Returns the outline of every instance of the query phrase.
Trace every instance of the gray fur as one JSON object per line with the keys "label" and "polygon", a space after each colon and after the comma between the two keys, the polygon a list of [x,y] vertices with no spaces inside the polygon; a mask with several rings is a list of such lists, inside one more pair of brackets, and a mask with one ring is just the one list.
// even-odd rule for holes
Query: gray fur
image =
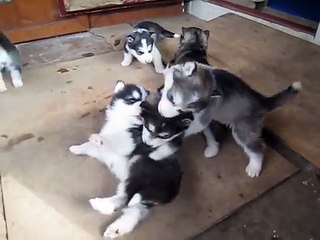
{"label": "gray fur", "polygon": [[3,72],[8,72],[11,76],[12,82],[14,86],[15,87],[19,87],[23,85],[21,78],[21,63],[20,56],[18,50],[15,46],[4,34],[5,33],[0,32],[0,92],[5,91],[7,90],[4,81],[3,76]]}
{"label": "gray fur", "polygon": [[153,22],[145,21],[139,23],[135,25],[133,30],[126,38],[124,49],[124,58],[120,65],[124,66],[128,66],[133,62],[133,57],[137,59],[141,64],[147,64],[152,62],[154,66],[157,73],[162,73],[164,69],[161,53],[159,51],[155,43],[160,39],[164,37],[168,37],[172,38],[181,36],[164,29],[158,24]]}
{"label": "gray fur", "polygon": [[[242,146],[244,150],[250,158],[250,162],[247,168],[247,172],[249,176],[254,177],[258,176],[261,170],[263,153],[263,141],[261,138],[261,131],[265,114],[280,106],[297,94],[299,90],[299,84],[295,83],[291,86],[279,93],[271,97],[266,97],[254,90],[237,76],[227,71],[220,69],[215,69],[207,65],[194,62],[186,62],[188,63],[173,66],[170,71],[167,71],[166,82],[164,88],[167,91],[162,94],[170,97],[175,101],[175,97],[179,96],[180,100],[177,104],[172,105],[176,112],[181,111],[187,111],[198,112],[201,114],[200,121],[204,127],[208,126],[212,120],[225,124],[231,127],[233,135],[238,144]],[[163,108],[159,107],[159,111],[166,117],[174,112],[169,113]],[[166,88],[170,81],[172,82],[171,86]],[[161,99],[159,106],[165,100]]]}

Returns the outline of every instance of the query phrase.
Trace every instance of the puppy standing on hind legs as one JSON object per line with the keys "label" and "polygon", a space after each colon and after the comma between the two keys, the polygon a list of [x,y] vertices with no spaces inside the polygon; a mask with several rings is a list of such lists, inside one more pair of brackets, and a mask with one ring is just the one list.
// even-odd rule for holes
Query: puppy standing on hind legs
{"label": "puppy standing on hind legs", "polygon": [[156,73],[162,73],[164,69],[162,58],[161,54],[156,46],[156,42],[161,39],[165,37],[172,38],[178,38],[180,35],[171,32],[165,29],[157,23],[146,21],[141,22],[134,26],[134,29],[131,34],[128,35],[125,42],[124,51],[124,58],[120,65],[127,66],[131,64],[134,56],[141,64],[153,63]]}
{"label": "puppy standing on hind legs", "polygon": [[14,44],[10,42],[10,41],[1,31],[0,34],[0,92],[3,92],[7,90],[3,77],[3,72],[6,71],[10,73],[11,78],[13,86],[17,88],[23,86],[23,84],[21,76],[21,65],[20,56],[18,51]]}
{"label": "puppy standing on hind legs", "polygon": [[[264,144],[261,135],[264,117],[267,113],[280,106],[297,95],[301,88],[301,82],[295,82],[286,89],[270,97],[266,97],[254,90],[241,79],[235,75],[222,69],[213,68],[207,65],[195,62],[187,62],[184,64],[178,64],[165,71],[165,82],[161,99],[158,106],[159,112],[165,117],[172,117],[180,114],[186,111],[199,112],[200,126],[206,127],[213,120],[231,127],[234,139],[243,149],[249,158],[249,163],[246,169],[247,174],[251,177],[258,177],[262,168]],[[202,106],[200,110],[195,106]]]}

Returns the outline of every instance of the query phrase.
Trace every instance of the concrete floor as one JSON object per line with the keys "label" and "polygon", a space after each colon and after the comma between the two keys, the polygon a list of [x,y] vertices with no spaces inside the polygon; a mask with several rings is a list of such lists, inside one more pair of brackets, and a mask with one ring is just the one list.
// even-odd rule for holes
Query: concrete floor
{"label": "concrete floor", "polygon": [[[267,239],[313,240],[320,239],[320,232],[317,224],[320,218],[320,188],[319,179],[315,176],[314,171],[306,171],[308,165],[302,162],[300,166],[304,171],[293,175],[285,181],[286,177],[279,178],[271,184],[272,180],[268,176],[260,183],[269,182],[268,187],[259,187],[250,182],[245,182],[242,190],[247,191],[245,187],[251,187],[255,189],[255,196],[259,196],[257,201],[255,197],[247,198],[246,193],[235,191],[233,198],[237,198],[235,202],[242,203],[236,207],[228,207],[229,211],[224,213],[214,225],[192,239],[201,240],[217,239],[226,240],[261,240]],[[62,88],[59,83],[54,83],[51,87],[53,91],[57,90],[61,97],[64,97],[74,90],[77,79],[70,77],[66,80],[61,74],[65,71],[70,72],[74,70],[70,64],[75,62],[58,63],[108,53],[115,54],[117,62],[122,53],[116,53],[117,49],[114,48],[114,42],[115,34],[120,35],[129,28],[127,24],[114,27],[95,29],[88,33],[75,34],[70,36],[38,41],[20,45],[18,49],[22,52],[23,62],[26,69],[42,69],[47,65],[50,70],[50,64],[57,64],[54,69],[60,70],[61,80],[66,82],[67,89]],[[56,227],[64,224],[68,226],[59,239],[70,239],[72,235],[73,239],[96,239],[86,232],[73,235],[80,227],[71,225],[66,221],[65,216],[60,216],[59,209],[49,209],[44,203],[48,196],[37,196],[30,194],[30,190],[36,190],[38,185],[29,181],[28,189],[22,187],[10,176],[5,176],[6,180],[2,182],[8,190],[14,188],[20,190],[8,195],[15,197],[6,201],[20,199],[20,204],[24,203],[24,198],[37,203],[33,217],[40,217],[45,211],[49,215],[46,221]],[[100,106],[95,107],[90,116],[83,116],[88,113],[69,107],[78,107],[78,103],[65,107],[70,111],[76,112],[82,123],[75,123],[76,127],[86,128],[84,132],[90,132],[97,128],[95,118],[100,119],[99,107],[103,106],[105,96],[95,101],[94,95],[99,90],[88,81],[80,86],[84,89],[76,96],[90,99],[90,104],[95,103]],[[0,239],[7,239],[6,210],[6,206],[0,207],[0,224]],[[189,166],[187,173],[196,168],[197,173],[192,173],[193,177],[198,179],[207,180],[206,176],[201,176],[206,168],[210,168],[209,163],[204,163],[202,167]],[[48,135],[31,136],[25,140],[36,138],[35,142],[44,144],[52,138],[53,132]],[[223,170],[227,173],[224,164],[232,167],[234,163],[228,163],[227,159],[223,159],[226,163],[216,162],[215,171]],[[221,175],[215,172],[211,175],[216,175],[219,181],[211,182],[217,188],[221,187],[220,191],[227,191],[217,184],[221,179]],[[287,164],[279,166],[289,169],[287,176],[296,171]],[[80,164],[84,167],[79,170],[86,174],[85,170],[91,167],[87,162]],[[9,138],[3,131],[1,136],[0,143]],[[97,67],[100,67],[101,59],[106,61],[107,57],[98,57]],[[20,222],[10,221],[10,224],[20,224],[28,219],[22,218]],[[13,240],[22,239],[13,234],[8,239]],[[93,176],[97,173],[99,166],[94,166],[95,172],[88,174]],[[41,84],[36,92],[42,91],[45,85]],[[192,218],[187,223],[195,226],[197,221],[192,222]],[[236,179],[237,172],[233,169],[229,174],[234,174]],[[134,66],[137,71],[141,71],[139,64]],[[41,239],[41,234],[37,234],[34,239]],[[82,133],[73,133],[68,135],[86,135]],[[285,158],[290,160],[293,155],[286,155]],[[88,229],[94,229],[98,227],[93,224]],[[102,86],[103,82],[101,77],[98,83]],[[96,58],[90,58],[91,62],[97,61]],[[279,162],[283,161],[282,158],[277,157]],[[95,192],[101,192],[96,186]],[[233,202],[231,193],[229,202]],[[19,229],[13,226],[8,226],[12,229]],[[104,89],[98,94],[105,94]],[[27,162],[19,167],[26,167]],[[27,92],[32,90],[26,86]],[[47,95],[51,97],[49,88]],[[2,173],[8,169],[0,169]],[[85,217],[91,218],[87,212]],[[100,218],[94,222],[96,223],[102,220]],[[272,171],[273,165],[268,164]],[[82,68],[81,62],[77,68]],[[209,198],[205,204],[210,204]],[[56,137],[53,141],[60,141]],[[75,76],[80,78],[81,73]],[[58,166],[62,161],[57,161]],[[266,176],[271,171],[267,170]],[[226,185],[226,180],[221,181]],[[225,151],[233,151],[231,148]],[[89,191],[93,192],[89,188],[85,187]],[[187,193],[188,189],[182,191]],[[7,208],[8,212],[13,210]],[[233,155],[238,155],[235,151]],[[207,185],[204,190],[208,189]],[[41,76],[45,76],[44,72]],[[75,101],[70,99],[65,100]]]}

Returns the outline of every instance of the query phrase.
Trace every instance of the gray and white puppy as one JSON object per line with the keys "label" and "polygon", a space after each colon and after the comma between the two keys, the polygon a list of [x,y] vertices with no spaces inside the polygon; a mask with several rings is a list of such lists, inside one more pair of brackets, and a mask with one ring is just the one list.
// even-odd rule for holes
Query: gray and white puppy
{"label": "gray and white puppy", "polygon": [[164,69],[161,54],[156,46],[156,42],[161,39],[165,37],[170,38],[178,38],[180,35],[171,32],[163,28],[163,27],[156,23],[148,21],[144,21],[135,25],[133,30],[126,38],[124,49],[124,58],[120,65],[127,66],[131,64],[134,56],[141,64],[153,63],[157,73],[162,73]]}
{"label": "gray and white puppy", "polygon": [[[189,61],[196,61],[204,64],[209,65],[207,57],[208,40],[210,34],[209,30],[203,30],[199,28],[195,27],[187,27],[189,28],[182,27],[182,33],[180,37],[180,42],[179,47],[173,59],[168,65],[182,64]],[[190,126],[185,132],[184,136],[187,137],[197,133],[202,132],[204,135],[206,142],[206,147],[204,150],[204,155],[207,159],[213,157],[218,153],[221,141],[223,139],[225,127],[220,123],[214,120],[210,123],[208,127],[204,128],[204,127],[200,120],[201,112],[193,112],[194,119]]]}
{"label": "gray and white puppy", "polygon": [[282,105],[297,94],[301,88],[301,82],[296,82],[286,89],[270,97],[266,97],[254,90],[237,76],[227,71],[220,69],[216,69],[206,65],[194,62],[187,62],[184,64],[175,65],[165,71],[165,82],[162,96],[158,106],[159,112],[165,117],[172,117],[186,111],[196,112],[200,113],[199,121],[202,125],[203,129],[213,120],[230,126],[234,138],[238,144],[242,147],[249,158],[249,163],[246,169],[247,174],[251,177],[257,177],[260,173],[262,167],[264,143],[261,137],[261,133],[265,114]]}
{"label": "gray and white puppy", "polygon": [[3,77],[3,72],[5,71],[9,72],[11,77],[12,83],[14,87],[19,87],[23,86],[22,78],[21,77],[21,62],[19,53],[17,49],[13,43],[0,31],[0,92],[3,92],[7,90]]}

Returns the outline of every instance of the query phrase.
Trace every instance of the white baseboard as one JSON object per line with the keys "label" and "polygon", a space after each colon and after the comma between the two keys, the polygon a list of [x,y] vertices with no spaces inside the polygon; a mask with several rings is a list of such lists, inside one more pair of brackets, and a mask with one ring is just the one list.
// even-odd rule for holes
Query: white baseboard
{"label": "white baseboard", "polygon": [[315,36],[302,32],[274,23],[268,21],[260,18],[254,17],[250,15],[239,12],[226,8],[201,0],[194,0],[189,2],[186,8],[188,13],[197,17],[205,21],[209,21],[228,13],[233,13],[243,17],[260,23],[291,35],[307,41],[315,44],[320,45],[320,26]]}

